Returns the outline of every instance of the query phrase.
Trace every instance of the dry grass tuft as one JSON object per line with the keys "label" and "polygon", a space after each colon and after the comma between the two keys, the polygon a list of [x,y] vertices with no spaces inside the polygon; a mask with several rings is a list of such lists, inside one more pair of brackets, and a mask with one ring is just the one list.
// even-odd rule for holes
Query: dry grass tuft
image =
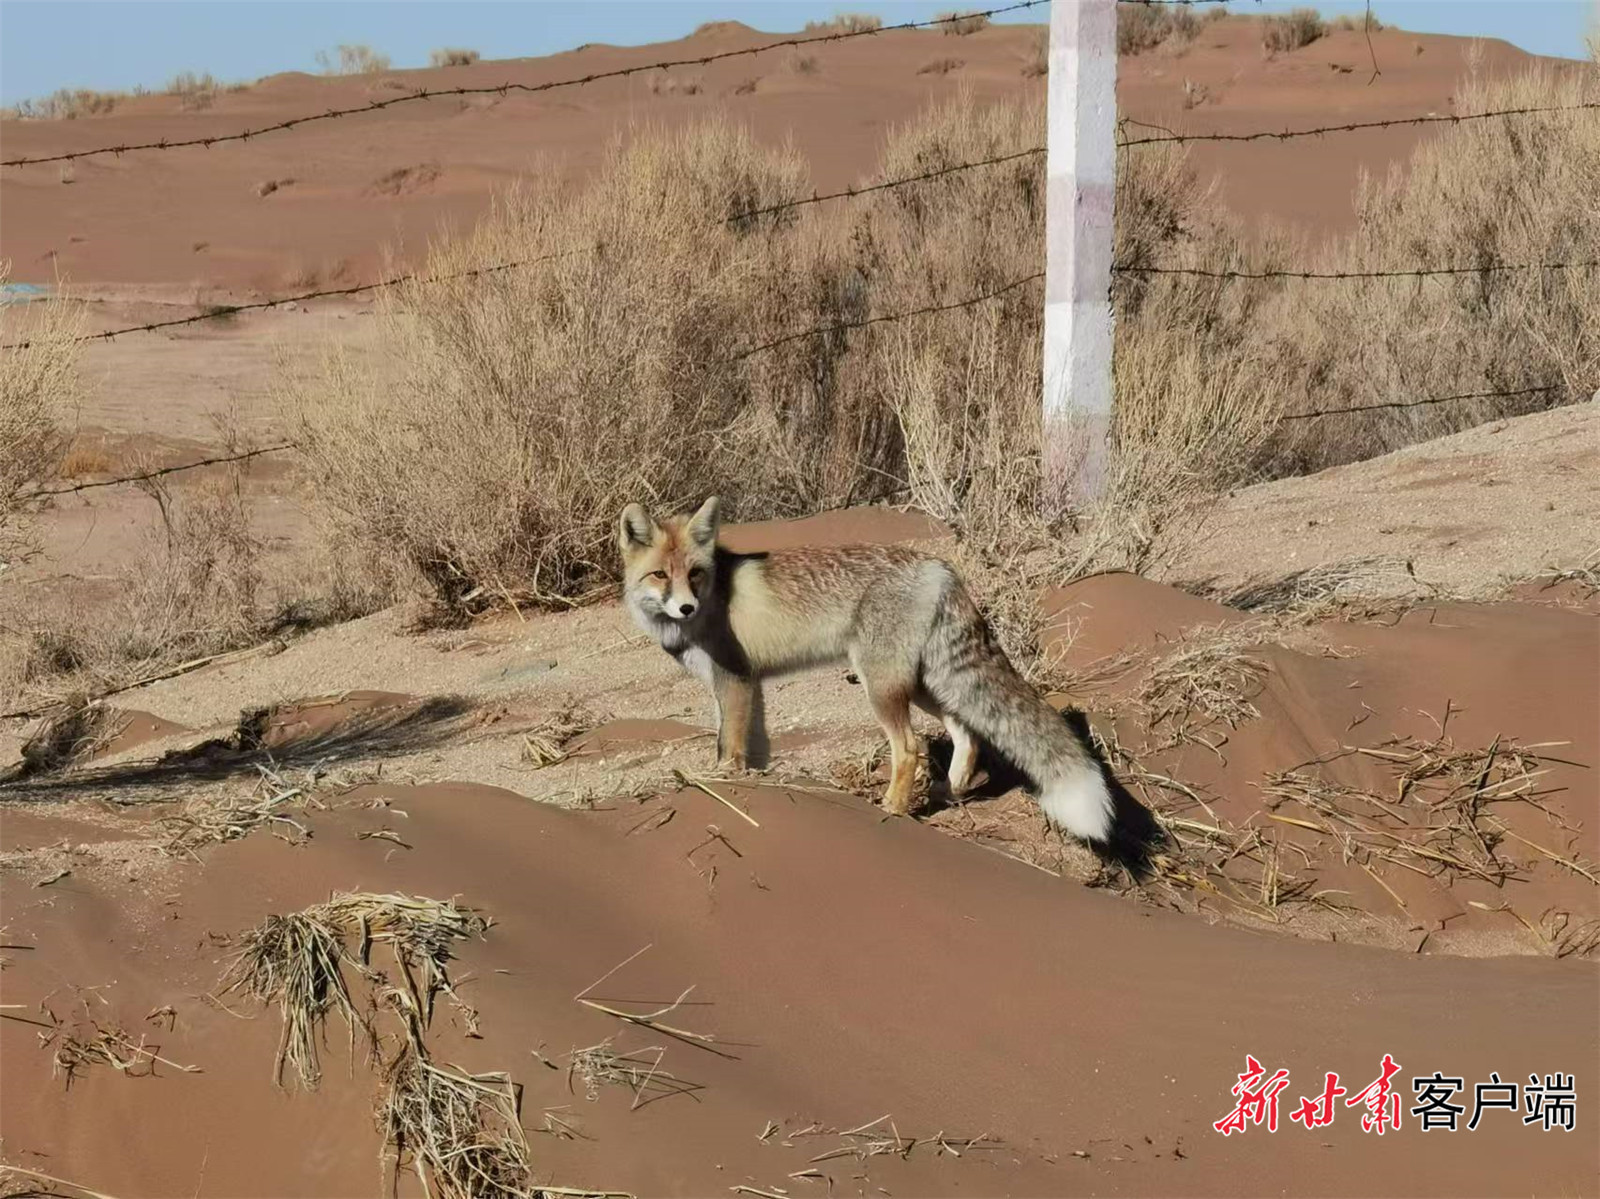
{"label": "dry grass tuft", "polygon": [[1360,14],[1338,14],[1329,25],[1332,30],[1347,32],[1378,32],[1387,28],[1375,13],[1367,11]]}
{"label": "dry grass tuft", "polygon": [[9,110],[6,115],[18,120],[73,120],[91,116],[103,115],[112,112],[119,102],[127,98],[126,93],[103,92],[87,89],[73,89],[63,88],[40,100],[25,99]]}
{"label": "dry grass tuft", "polygon": [[1154,49],[1165,44],[1182,45],[1192,40],[1198,32],[1201,22],[1188,7],[1158,6],[1141,3],[1118,3],[1117,8],[1117,44],[1119,56],[1130,56]]}
{"label": "dry grass tuft", "polygon": [[531,1185],[532,1167],[527,1140],[520,1122],[520,1092],[505,1073],[470,1074],[456,1067],[437,1066],[417,1045],[407,1044],[383,1070],[384,1093],[377,1116],[392,1154],[395,1172],[408,1168],[415,1174],[425,1194],[445,1199],[531,1199],[542,1192]]}
{"label": "dry grass tuft", "polygon": [[481,55],[477,50],[461,48],[440,48],[430,52],[430,65],[435,68],[469,66],[479,61]]}
{"label": "dry grass tuft", "polygon": [[304,785],[293,785],[274,768],[257,764],[258,781],[249,795],[237,801],[219,805],[208,803],[160,819],[169,836],[161,850],[172,856],[185,856],[198,861],[198,850],[209,845],[220,844],[247,836],[257,828],[266,827],[289,844],[301,844],[311,837],[309,829],[287,812],[325,806],[314,795],[316,780],[310,771]]}
{"label": "dry grass tuft", "polygon": [[919,75],[934,75],[945,76],[961,69],[964,65],[964,60],[952,57],[942,57],[925,62],[916,70]]}
{"label": "dry grass tuft", "polygon": [[169,82],[166,89],[167,93],[179,97],[182,110],[201,110],[211,107],[223,85],[209,73],[198,74],[191,71],[185,71],[174,76]]}
{"label": "dry grass tuft", "polygon": [[855,13],[839,13],[826,22],[807,22],[804,28],[805,33],[815,35],[835,33],[840,34],[855,34],[871,32],[882,28],[883,23],[882,18],[871,14]]}
{"label": "dry grass tuft", "polygon": [[1290,52],[1308,45],[1327,34],[1327,27],[1317,10],[1310,8],[1297,8],[1286,14],[1265,16],[1262,20],[1262,42],[1264,50],[1270,54]]}
{"label": "dry grass tuft", "polygon": [[[281,1087],[286,1068],[292,1068],[301,1085],[314,1090],[321,1078],[319,1046],[323,1027],[330,1013],[343,1018],[349,1030],[352,1052],[358,1028],[376,1044],[371,1019],[356,1008],[346,976],[347,967],[374,987],[402,1013],[408,1029],[418,1043],[430,1020],[438,993],[455,994],[447,972],[454,942],[485,934],[490,923],[478,913],[450,902],[400,895],[344,893],[302,912],[273,916],[241,938],[241,948],[225,975],[223,995],[236,991],[263,1004],[277,1004],[284,1029],[273,1075]],[[388,944],[401,980],[397,987],[370,966],[373,945]]]}
{"label": "dry grass tuft", "polygon": [[[77,370],[78,350],[73,341],[82,328],[82,310],[60,295],[44,301],[0,304],[0,332],[7,342],[26,341],[25,347],[0,352],[0,570],[37,552],[38,544],[29,526],[30,496],[40,484],[56,476],[68,443],[63,427],[74,418],[83,393]],[[0,286],[10,281],[11,263],[0,260]]]}
{"label": "dry grass tuft", "polygon": [[565,747],[574,737],[598,726],[605,719],[575,698],[568,697],[557,711],[522,734],[521,760],[535,769],[556,765],[569,759],[572,755]]}
{"label": "dry grass tuft", "polygon": [[1386,617],[1428,601],[1439,601],[1451,598],[1438,587],[1418,579],[1410,560],[1391,555],[1312,566],[1280,577],[1255,580],[1222,593],[1200,586],[1196,591],[1230,607],[1302,625],[1333,619],[1362,620]]}
{"label": "dry grass tuft", "polygon": [[580,1049],[574,1049],[569,1056],[568,1080],[583,1083],[587,1100],[596,1101],[602,1085],[615,1085],[627,1088],[634,1096],[629,1110],[635,1110],[657,1099],[680,1095],[692,1096],[704,1087],[680,1078],[661,1067],[666,1050],[663,1046],[651,1046],[622,1054],[616,1053],[613,1037],[598,1044]]}
{"label": "dry grass tuft", "polygon": [[179,1064],[160,1055],[160,1046],[149,1044],[147,1034],[140,1034],[137,1041],[119,1025],[102,1023],[95,1018],[87,1002],[80,998],[81,1016],[71,1021],[61,1018],[43,1000],[39,1008],[42,1020],[10,1017],[40,1027],[39,1040],[41,1047],[52,1049],[52,1076],[63,1078],[68,1090],[79,1075],[93,1066],[105,1065],[131,1078],[154,1075],[158,1066],[165,1066],[183,1073],[200,1073],[200,1066]]}
{"label": "dry grass tuft", "polygon": [[325,74],[344,76],[381,73],[389,70],[391,66],[390,58],[373,50],[370,46],[362,44],[340,44],[332,56],[327,51],[318,51],[314,59]]}
{"label": "dry grass tuft", "polygon": [[1262,630],[1248,623],[1187,632],[1179,647],[1156,663],[1144,676],[1135,695],[1149,731],[1164,739],[1152,749],[1159,750],[1186,743],[1202,744],[1216,750],[1216,744],[1205,736],[1205,730],[1222,723],[1232,730],[1261,714],[1251,701],[1261,690],[1269,664],[1249,652],[1262,641]]}
{"label": "dry grass tuft", "polygon": [[990,19],[986,14],[979,12],[964,13],[948,10],[938,14],[934,19],[943,23],[940,27],[946,36],[966,36],[980,31],[990,25]]}

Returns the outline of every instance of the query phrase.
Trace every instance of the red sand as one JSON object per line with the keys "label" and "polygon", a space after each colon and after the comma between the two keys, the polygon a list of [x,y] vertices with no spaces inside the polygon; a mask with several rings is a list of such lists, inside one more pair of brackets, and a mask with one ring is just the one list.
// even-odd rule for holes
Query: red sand
{"label": "red sand", "polygon": [[[885,135],[929,104],[968,91],[978,99],[1042,95],[1043,81],[1022,73],[1035,48],[1038,26],[999,26],[959,39],[934,32],[897,32],[810,49],[817,71],[796,72],[790,49],[675,72],[702,81],[699,94],[655,94],[650,73],[533,95],[515,93],[418,102],[235,143],[7,169],[0,176],[0,201],[6,213],[0,253],[14,261],[15,279],[52,283],[59,272],[76,283],[170,283],[282,293],[357,282],[378,272],[385,243],[413,257],[444,224],[468,225],[486,210],[492,192],[523,175],[553,167],[577,177],[594,168],[612,134],[653,125],[673,127],[725,110],[775,146],[792,137],[821,191],[849,185],[876,168]],[[1450,112],[1452,91],[1466,72],[1465,39],[1384,30],[1372,39],[1382,74],[1372,80],[1365,38],[1340,31],[1292,54],[1264,58],[1257,21],[1236,16],[1211,25],[1182,53],[1158,50],[1122,60],[1118,88],[1124,115],[1170,128],[1233,132]],[[544,82],[779,40],[731,21],[680,42],[625,48],[596,45],[548,57],[340,78],[281,73],[190,113],[171,95],[126,99],[109,115],[74,120],[3,122],[5,156],[31,156],[117,143],[200,137],[269,125],[291,117],[394,97],[409,89]],[[1193,162],[1203,178],[1222,175],[1225,203],[1251,221],[1268,217],[1319,232],[1349,227],[1357,176],[1402,161],[1429,131],[1411,127],[1296,142],[1196,147]],[[1481,69],[1488,78],[1514,72],[1535,59],[1501,42],[1487,42]],[[963,66],[945,75],[918,73],[929,60],[954,56]],[[1186,110],[1185,84],[1207,88],[1207,100]]]}
{"label": "red sand", "polygon": [[[475,1069],[508,1068],[524,1086],[524,1122],[537,1129],[548,1107],[592,1140],[532,1137],[538,1169],[555,1182],[652,1194],[724,1194],[736,1184],[821,1194],[825,1184],[787,1181],[838,1138],[785,1139],[812,1124],[847,1130],[888,1112],[903,1135],[998,1136],[1005,1148],[951,1159],[918,1149],[908,1160],[837,1158],[817,1165],[841,1193],[942,1194],[1458,1194],[1593,1193],[1596,1186],[1592,1064],[1600,1050],[1600,976],[1592,965],[1524,959],[1473,961],[1310,944],[1197,923],[1060,882],[850,800],[774,790],[739,790],[759,830],[697,792],[667,798],[679,818],[632,837],[639,810],[570,814],[484,787],[390,788],[414,851],[353,838],[379,815],[356,807],[315,816],[316,840],[299,850],[264,835],[215,849],[161,909],[63,881],[42,899],[5,878],[10,941],[38,945],[6,971],[6,1002],[70,1008],[69,983],[92,985],[95,1016],[149,1032],[164,1057],[205,1071],[134,1079],[92,1069],[65,1091],[27,1025],[5,1022],[4,1126],[13,1159],[128,1198],[177,1194],[343,1196],[376,1193],[376,1148],[365,1069],[346,1078],[337,1033],[321,1094],[282,1096],[270,1084],[276,1018],[241,1022],[195,998],[214,985],[224,953],[211,939],[352,886],[463,898],[497,918],[485,944],[466,947],[458,973],[482,1015],[483,1041],[468,1041],[441,1015],[433,1039],[436,1056]],[[1314,1133],[1288,1123],[1286,1110],[1331,1070],[1359,1089],[1387,1052],[1402,1065],[1401,1081],[1439,1069],[1475,1080],[1567,1069],[1578,1073],[1577,1131],[1546,1135],[1494,1111],[1477,1131],[1423,1135],[1410,1117],[1397,1137],[1362,1134],[1350,1110]],[[616,1034],[621,1051],[662,1042],[574,1002],[588,984],[646,945],[651,948],[592,995],[643,1012],[695,987],[675,1024],[715,1035],[726,1057],[667,1040],[663,1067],[705,1089],[630,1111],[627,1091],[608,1087],[592,1105],[540,1062]],[[1281,1129],[1224,1138],[1212,1130],[1247,1053],[1292,1073]],[[178,1013],[174,1032],[154,1031],[144,1014],[169,1003]],[[731,842],[701,844],[715,824]]]}

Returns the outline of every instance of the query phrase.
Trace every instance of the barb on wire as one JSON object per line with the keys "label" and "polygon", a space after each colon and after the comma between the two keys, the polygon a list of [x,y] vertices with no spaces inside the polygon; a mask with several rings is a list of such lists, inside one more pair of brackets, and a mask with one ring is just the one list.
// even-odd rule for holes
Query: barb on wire
{"label": "barb on wire", "polygon": [[846,188],[836,191],[740,212],[726,219],[725,223],[733,223],[796,208],[843,198],[853,198],[918,182],[926,181],[981,167],[1001,164],[1046,154],[1047,146],[1037,146],[994,157],[935,169],[874,184]]}
{"label": "barb on wire", "polygon": [[292,441],[230,455],[219,456],[167,467],[134,475],[106,480],[81,483],[57,488],[35,490],[20,498],[24,502],[97,488],[114,486],[143,481],[215,464],[243,461],[263,455],[293,448],[298,444]]}
{"label": "barb on wire", "polygon": [[1203,268],[1113,265],[1112,273],[1151,275],[1174,275],[1233,280],[1259,280],[1282,279],[1312,280],[1385,279],[1418,278],[1548,270],[1552,271],[1600,268],[1600,260],[1585,260],[1568,263],[1525,263],[1417,269],[1367,271],[1334,271],[1324,272],[1285,270],[1249,271],[1219,270]]}
{"label": "barb on wire", "polygon": [[[317,290],[266,300],[233,305],[217,305],[204,312],[189,316],[123,327],[73,338],[74,343],[109,340],[127,333],[146,332],[228,318],[244,312],[259,311],[308,300],[346,296],[392,287],[411,282],[435,283],[488,275],[541,264],[577,254],[595,252],[597,245],[543,255],[530,259],[475,268],[443,275],[427,277],[412,272],[353,286]],[[28,349],[33,343],[29,340],[0,345],[3,350]]]}
{"label": "barb on wire", "polygon": [[817,336],[863,328],[878,324],[968,307],[994,299],[1036,280],[1042,280],[1046,274],[1041,270],[988,291],[957,301],[926,306],[901,312],[881,314],[856,321],[839,322],[795,332],[745,349],[722,360],[728,363],[741,361],[762,352],[796,341]]}
{"label": "barb on wire", "polygon": [[[598,250],[601,243],[519,261],[494,265],[437,276],[425,276],[412,272],[353,286],[317,290],[244,304],[215,306],[210,311],[185,317],[123,327],[77,337],[74,342],[109,340],[126,333],[147,332],[221,319],[245,312],[258,311],[309,300],[347,296],[392,287],[411,282],[436,283],[521,269]],[[939,168],[874,184],[852,187],[738,212],[715,223],[733,224],[789,210],[846,198],[852,198],[956,174],[963,171],[1002,164],[1045,154],[1045,146],[1036,146],[990,158]],[[27,349],[32,343],[25,341],[0,345],[0,349]]]}
{"label": "barb on wire", "polygon": [[1298,421],[1337,415],[1396,409],[1405,409],[1456,401],[1498,398],[1510,398],[1539,393],[1546,393],[1558,390],[1557,386],[1539,386],[1513,390],[1466,393],[1426,398],[1413,401],[1389,402],[1313,411],[1286,415],[1279,419],[1283,422]]}
{"label": "barb on wire", "polygon": [[1444,123],[1457,125],[1468,122],[1512,116],[1572,112],[1600,109],[1600,102],[1586,101],[1568,105],[1519,107],[1464,114],[1430,114],[1416,117],[1387,119],[1277,131],[1266,130],[1247,133],[1188,133],[1168,132],[1158,135],[1118,140],[1118,149],[1161,143],[1282,141],[1342,132]]}
{"label": "barb on wire", "polygon": [[104,154],[118,154],[139,150],[163,150],[243,141],[269,133],[290,130],[315,122],[383,110],[398,105],[434,98],[497,94],[503,96],[511,92],[539,93],[676,67],[708,65],[722,60],[766,53],[783,48],[835,42],[896,31],[931,27],[974,17],[989,18],[1046,4],[1051,0],[1017,0],[1013,3],[976,12],[943,15],[929,20],[904,22],[875,29],[849,30],[783,39],[763,45],[674,60],[667,60],[536,84],[510,83],[489,86],[425,89],[384,100],[302,116],[232,134],[100,147],[95,149],[1,160],[0,167],[30,165],[74,160]]}

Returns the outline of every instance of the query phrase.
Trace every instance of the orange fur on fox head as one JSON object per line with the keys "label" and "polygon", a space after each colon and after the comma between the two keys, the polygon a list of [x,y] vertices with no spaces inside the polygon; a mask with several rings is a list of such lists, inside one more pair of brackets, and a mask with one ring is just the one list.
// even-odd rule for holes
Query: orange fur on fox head
{"label": "orange fur on fox head", "polygon": [[623,562],[626,603],[642,619],[684,621],[703,611],[712,591],[716,544],[719,526],[719,499],[713,495],[691,517],[676,517],[657,523],[640,504],[630,504],[620,516],[618,542]]}

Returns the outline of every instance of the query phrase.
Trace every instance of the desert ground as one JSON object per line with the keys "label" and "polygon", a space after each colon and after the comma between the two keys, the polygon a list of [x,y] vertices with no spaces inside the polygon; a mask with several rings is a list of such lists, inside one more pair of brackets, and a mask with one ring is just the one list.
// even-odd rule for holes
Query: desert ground
{"label": "desert ground", "polygon": [[[610,1195],[1419,1195],[1600,1194],[1595,1088],[1600,1031],[1600,402],[1498,417],[1326,470],[1231,486],[1149,567],[1063,574],[1035,594],[1050,702],[1083,713],[1138,851],[1103,855],[1048,828],[1023,778],[986,749],[978,789],[956,802],[940,789],[950,745],[931,724],[915,819],[885,816],[886,746],[859,683],[840,666],[767,684],[773,762],[758,773],[717,770],[710,698],[632,624],[612,588],[567,604],[505,601],[441,622],[411,595],[350,620],[287,622],[253,643],[93,685],[82,674],[23,678],[0,702],[0,1193],[103,1196]],[[613,136],[729,110],[764,143],[791,142],[822,192],[865,178],[888,130],[963,89],[978,102],[1038,94],[1037,27],[1003,26],[960,37],[906,31],[830,45],[801,67],[794,49],[550,92],[434,99],[207,149],[142,152],[0,171],[10,283],[67,284],[90,333],[359,281],[420,264],[427,241],[483,219],[499,187],[545,173],[581,181]],[[388,345],[369,295],[320,299],[86,345],[77,364],[85,388],[52,489],[91,484],[290,439],[280,380],[334,349],[378,370]],[[1118,80],[1121,115],[1150,126],[1230,132],[1446,113],[1463,71],[1513,76],[1530,58],[1508,45],[1402,32],[1335,30],[1290,54],[1263,56],[1256,21],[1230,15],[1185,45],[1125,57]],[[63,492],[37,509],[39,552],[0,571],[0,615],[13,635],[40,609],[107,610],[163,535],[166,505],[219,481],[235,489],[269,578],[308,574],[322,528],[318,476],[288,452],[166,476],[162,503],[126,484]],[[217,134],[427,88],[541,82],[779,40],[727,21],[675,43],[344,77],[277,74],[196,110],[154,94],[78,120],[5,120],[4,158]],[[1402,167],[1433,127],[1399,126],[1336,141],[1196,145],[1190,164],[1248,229],[1323,241],[1349,232],[1360,174]],[[737,552],[869,541],[958,555],[963,532],[907,499],[724,526]],[[1575,1074],[1573,1130],[1547,1132],[1504,1109],[1461,1131],[1423,1131],[1411,1082],[1438,1072],[1474,1083]],[[1315,1129],[1289,1115],[1333,1071],[1354,1096],[1390,1054],[1406,1116],[1387,1136],[1364,1131],[1358,1107]],[[1248,1056],[1289,1076],[1279,1127],[1218,1133]]]}

